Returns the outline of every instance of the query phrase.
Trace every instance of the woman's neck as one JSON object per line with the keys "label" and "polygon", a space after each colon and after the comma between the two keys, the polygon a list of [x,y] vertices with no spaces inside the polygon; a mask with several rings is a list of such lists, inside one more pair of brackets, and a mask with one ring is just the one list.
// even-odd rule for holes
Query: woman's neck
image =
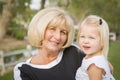
{"label": "woman's neck", "polygon": [[59,53],[60,52],[57,53],[49,52],[45,50],[39,49],[38,52],[38,54],[32,58],[31,63],[34,64],[43,65],[48,64],[56,59]]}

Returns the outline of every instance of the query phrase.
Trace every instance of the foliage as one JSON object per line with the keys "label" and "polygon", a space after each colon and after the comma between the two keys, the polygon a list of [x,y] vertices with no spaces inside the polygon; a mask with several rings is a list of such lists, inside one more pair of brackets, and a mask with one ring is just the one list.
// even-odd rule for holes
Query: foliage
{"label": "foliage", "polygon": [[15,0],[14,5],[13,13],[15,14],[13,14],[15,19],[18,20],[22,21],[22,20],[26,22],[30,22],[29,21],[31,18],[34,12],[34,11],[30,9],[30,6],[31,0]]}
{"label": "foliage", "polygon": [[108,58],[109,60],[112,64],[114,68],[114,76],[116,80],[120,80],[120,75],[119,77],[120,72],[119,68],[120,70],[119,60],[120,56],[119,51],[120,53],[120,42],[111,42],[110,45],[109,53]]}
{"label": "foliage", "polygon": [[110,1],[106,0],[89,0],[91,1],[87,0],[82,1],[84,0],[69,0],[70,2],[69,6],[65,7],[64,8],[69,11],[71,15],[72,15],[76,22],[78,22],[86,16],[90,14],[93,14],[98,15],[104,18],[108,23],[111,31],[116,32],[120,32],[119,22],[120,20],[120,15],[119,17],[120,11],[120,0],[108,0]]}
{"label": "foliage", "polygon": [[0,80],[13,80],[13,72],[9,72],[10,73],[6,73],[4,76],[0,76]]}
{"label": "foliage", "polygon": [[[56,7],[57,6],[59,6],[65,8],[70,14],[74,20],[76,24],[80,22],[84,17],[90,14],[93,14],[98,15],[102,17],[107,21],[110,28],[110,31],[116,32],[120,32],[119,22],[120,20],[120,15],[119,17],[120,11],[120,0],[92,0],[91,1],[87,0],[59,0],[55,1],[57,0],[52,0],[53,3],[57,3]],[[30,21],[33,16],[37,11],[38,10],[31,10],[29,6],[30,6],[31,0],[15,0],[14,4],[13,7],[14,5],[13,12],[13,19],[10,21],[13,21],[9,24],[16,24],[16,23],[17,20],[20,23],[17,23],[19,25],[21,25],[21,21],[27,23],[25,24],[29,24]],[[0,4],[1,6],[1,1]],[[13,26],[8,26],[11,27]],[[16,27],[18,27],[17,25]]]}
{"label": "foliage", "polygon": [[31,0],[15,0],[14,4],[13,7],[14,5],[13,12],[13,17],[9,26],[7,33],[7,35],[14,37],[16,37],[18,39],[24,39],[24,36],[26,36],[26,32],[27,30],[28,24],[33,16],[36,12],[36,10],[31,10],[29,6],[31,2]]}
{"label": "foliage", "polygon": [[3,4],[4,3],[0,1],[0,14],[2,12]]}
{"label": "foliage", "polygon": [[78,35],[78,31],[80,30],[76,29],[75,30],[74,42],[77,42]]}
{"label": "foliage", "polygon": [[11,36],[21,40],[22,38],[23,40],[26,35],[27,29],[25,29],[22,25],[13,23],[13,24],[10,25],[13,27],[8,28],[7,35],[11,35]]}

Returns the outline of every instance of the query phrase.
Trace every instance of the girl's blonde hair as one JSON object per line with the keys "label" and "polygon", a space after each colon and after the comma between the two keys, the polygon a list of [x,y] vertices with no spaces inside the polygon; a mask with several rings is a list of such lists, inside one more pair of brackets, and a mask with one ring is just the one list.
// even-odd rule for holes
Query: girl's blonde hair
{"label": "girl's blonde hair", "polygon": [[42,41],[44,38],[46,28],[51,24],[56,24],[56,26],[64,25],[64,26],[67,30],[68,31],[67,40],[65,44],[64,44],[62,48],[66,48],[66,47],[70,46],[70,45],[73,41],[74,37],[73,39],[74,34],[73,21],[69,15],[63,10],[59,8],[53,7],[49,8],[46,8],[38,12],[32,19],[29,25],[28,30],[28,39],[31,44],[36,47],[42,47]]}
{"label": "girl's blonde hair", "polygon": [[[84,19],[79,25],[80,28],[79,29],[83,28],[81,27],[85,27],[83,26],[87,23],[90,23],[87,25],[92,25],[98,27],[99,33],[100,31],[100,35],[102,50],[102,54],[104,54],[106,58],[107,58],[109,47],[109,28],[107,22],[102,18],[96,15],[90,15]],[[80,35],[80,31],[81,30],[79,30],[77,40],[78,40]]]}

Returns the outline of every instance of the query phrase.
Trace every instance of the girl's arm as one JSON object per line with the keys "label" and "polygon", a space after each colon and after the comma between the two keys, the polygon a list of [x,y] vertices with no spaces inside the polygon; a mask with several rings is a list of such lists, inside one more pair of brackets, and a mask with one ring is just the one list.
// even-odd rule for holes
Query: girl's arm
{"label": "girl's arm", "polygon": [[108,62],[110,69],[111,74],[113,74],[114,70],[114,68],[112,64],[108,61]]}
{"label": "girl's arm", "polygon": [[102,75],[105,74],[104,70],[100,68],[98,68],[95,64],[91,64],[88,69],[87,72],[88,70],[89,80],[102,80]]}

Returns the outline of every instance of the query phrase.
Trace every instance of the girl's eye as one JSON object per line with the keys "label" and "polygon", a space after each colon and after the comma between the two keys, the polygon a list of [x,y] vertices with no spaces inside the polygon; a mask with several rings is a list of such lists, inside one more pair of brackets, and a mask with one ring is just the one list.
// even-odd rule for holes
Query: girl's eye
{"label": "girl's eye", "polygon": [[84,38],[86,37],[81,35],[80,38]]}
{"label": "girl's eye", "polygon": [[91,39],[96,39],[93,37],[88,37]]}

